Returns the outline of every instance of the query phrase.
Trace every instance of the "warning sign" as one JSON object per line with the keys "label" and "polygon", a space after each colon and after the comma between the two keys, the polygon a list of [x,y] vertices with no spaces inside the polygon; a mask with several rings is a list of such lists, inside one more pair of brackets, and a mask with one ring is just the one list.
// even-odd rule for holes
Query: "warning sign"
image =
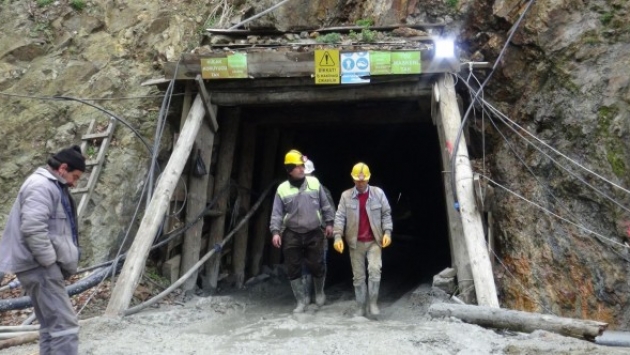
{"label": "warning sign", "polygon": [[339,84],[340,82],[339,50],[328,49],[324,50],[316,50],[314,62],[315,64],[315,84]]}

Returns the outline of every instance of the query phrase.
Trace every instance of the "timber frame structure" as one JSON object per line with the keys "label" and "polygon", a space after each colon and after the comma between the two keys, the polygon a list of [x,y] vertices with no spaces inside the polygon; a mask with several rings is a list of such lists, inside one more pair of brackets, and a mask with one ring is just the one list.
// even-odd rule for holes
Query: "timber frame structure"
{"label": "timber frame structure", "polygon": [[[184,88],[181,129],[170,159],[157,185],[111,297],[106,315],[119,316],[125,313],[142,272],[151,245],[173,197],[177,183],[188,160],[199,157],[207,165],[216,164],[215,175],[189,176],[186,215],[187,223],[205,209],[208,200],[214,197],[216,202],[208,239],[202,237],[202,227],[199,223],[185,233],[182,244],[182,254],[174,263],[175,280],[184,274],[188,279],[180,282],[186,292],[194,289],[201,252],[231,252],[232,270],[237,285],[242,286],[246,275],[245,250],[251,250],[252,261],[247,274],[254,276],[259,275],[270,206],[264,206],[252,225],[254,237],[248,247],[248,225],[235,232],[231,251],[221,250],[226,241],[224,228],[227,211],[228,196],[222,193],[232,175],[236,175],[239,185],[250,189],[252,185],[252,170],[257,126],[273,124],[273,121],[241,120],[241,109],[253,106],[292,106],[392,100],[405,100],[431,113],[432,122],[436,126],[441,147],[443,170],[450,171],[452,147],[461,125],[461,120],[452,73],[459,72],[460,64],[458,56],[440,59],[435,56],[435,37],[427,36],[407,39],[403,42],[362,45],[297,44],[279,47],[271,47],[246,45],[203,47],[183,56],[179,62],[167,63],[164,67],[165,77],[148,81],[142,85],[156,85],[161,88],[174,79]],[[491,264],[486,246],[480,211],[475,203],[473,192],[473,177],[465,140],[461,138],[457,153],[455,176],[459,208],[447,207],[451,259],[457,274],[464,301],[486,306],[499,307]],[[359,84],[316,85],[316,52],[322,50],[347,52],[366,51],[412,51],[421,53],[420,73],[369,76],[369,83]],[[236,53],[246,53],[247,63],[246,78],[208,79],[203,60],[223,59]],[[276,129],[265,137],[262,171],[260,181],[264,187],[273,181],[273,151],[285,145]],[[217,289],[220,256],[205,263],[204,288]],[[295,117],[288,114],[284,117],[277,117],[278,122],[311,122],[334,123],[316,114]],[[400,114],[390,114],[391,122],[415,122],[421,118],[401,112],[406,110],[403,105]],[[449,174],[444,174],[444,194],[448,205],[453,199]],[[216,162],[212,162],[216,135],[221,135]],[[241,198],[241,209],[250,210],[249,196]],[[236,143],[240,141],[238,166],[233,166]],[[243,36],[243,31],[236,30],[231,32]]]}

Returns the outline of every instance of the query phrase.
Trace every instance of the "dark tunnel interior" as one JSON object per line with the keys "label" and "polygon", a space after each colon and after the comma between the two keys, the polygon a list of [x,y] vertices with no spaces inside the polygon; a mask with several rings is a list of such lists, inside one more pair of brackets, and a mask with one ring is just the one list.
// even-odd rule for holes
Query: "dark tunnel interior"
{"label": "dark tunnel interior", "polygon": [[[378,111],[379,117],[369,117],[369,110],[364,113],[371,123],[363,125],[359,119],[345,124],[344,119],[354,107],[350,105],[335,108],[323,113],[334,123],[318,124],[284,124],[277,126],[281,133],[291,129],[294,134],[292,148],[300,151],[313,161],[316,169],[314,174],[331,192],[335,201],[335,208],[343,191],[354,186],[349,172],[356,162],[365,162],[373,173],[369,184],[381,187],[385,192],[392,208],[394,229],[392,246],[383,250],[382,284],[391,292],[400,294],[392,297],[400,296],[422,283],[431,282],[432,276],[452,264],[448,239],[448,225],[445,206],[439,143],[436,129],[429,119],[403,123],[389,123],[391,117],[382,116],[382,112],[388,112],[387,108]],[[342,283],[352,288],[352,273],[348,253],[338,254],[332,247],[332,240],[329,240],[327,285]],[[282,164],[281,160],[285,153],[280,146],[277,161]],[[265,115],[274,116],[273,109],[266,108]],[[263,129],[258,134],[265,134]]]}

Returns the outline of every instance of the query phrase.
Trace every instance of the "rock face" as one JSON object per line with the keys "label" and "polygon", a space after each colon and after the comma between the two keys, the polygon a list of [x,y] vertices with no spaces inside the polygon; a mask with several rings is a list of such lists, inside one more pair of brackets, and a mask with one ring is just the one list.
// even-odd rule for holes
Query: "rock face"
{"label": "rock face", "polygon": [[[508,140],[504,140],[493,130],[492,162],[490,166],[493,176],[498,182],[540,206],[536,207],[498,188],[495,208],[502,266],[496,270],[503,305],[512,308],[553,313],[566,316],[596,319],[626,328],[630,319],[628,238],[630,213],[628,162],[630,147],[628,139],[630,80],[627,68],[630,63],[630,29],[625,22],[629,19],[630,5],[627,1],[536,1],[520,25],[486,92],[502,111],[524,128],[513,131],[495,119]],[[506,39],[506,30],[515,23],[526,5],[524,1],[493,1],[479,0],[473,5],[463,38],[469,52],[494,61]],[[530,146],[520,135],[533,139],[525,134],[532,134],[566,155],[572,162],[539,143]],[[551,211],[567,221],[551,216]]]}
{"label": "rock face", "polygon": [[[472,150],[481,159],[481,133],[486,130],[486,175],[539,206],[537,207],[496,186],[493,206],[494,232],[498,239],[496,276],[502,307],[611,322],[614,327],[626,327],[630,320],[630,254],[625,242],[629,240],[630,220],[629,172],[630,86],[630,3],[625,0],[556,0],[535,2],[525,16],[485,90],[485,99],[523,128],[512,130],[493,117],[503,136],[476,109],[477,119],[470,120]],[[63,95],[101,99],[95,102],[124,118],[149,140],[153,138],[161,97],[151,97],[155,89],[139,86],[144,80],[161,76],[161,62],[174,60],[200,44],[200,31],[228,18],[233,24],[272,6],[279,0],[231,1],[228,7],[218,0],[157,2],[146,0],[89,0],[81,11],[71,7],[69,1],[62,0],[40,7],[33,1],[3,1],[0,6],[0,92],[39,96]],[[477,61],[495,62],[510,30],[530,3],[525,0],[295,0],[248,25],[252,28],[268,27],[283,30],[315,29],[324,26],[353,25],[365,19],[376,25],[446,22],[448,34],[456,35],[464,56]],[[3,109],[0,113],[0,230],[23,178],[44,162],[48,154],[79,141],[91,119],[108,120],[104,114],[79,103],[0,96]],[[146,149],[127,127],[119,124],[95,198],[81,224],[85,263],[101,262],[116,251],[140,197],[149,156]],[[172,133],[167,126],[159,155],[165,159],[171,144]],[[469,99],[462,77],[458,88],[465,100]],[[543,145],[543,141],[563,153],[569,160]],[[475,73],[483,81],[490,71]],[[521,135],[537,144],[529,145]]]}

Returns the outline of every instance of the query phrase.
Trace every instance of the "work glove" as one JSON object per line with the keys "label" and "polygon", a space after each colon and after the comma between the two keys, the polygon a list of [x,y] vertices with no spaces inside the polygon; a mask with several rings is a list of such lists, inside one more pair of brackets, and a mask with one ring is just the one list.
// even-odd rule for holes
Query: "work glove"
{"label": "work glove", "polygon": [[382,240],[382,247],[384,248],[388,247],[391,243],[391,236],[388,234],[384,234]]}
{"label": "work glove", "polygon": [[340,253],[343,253],[344,248],[344,244],[342,238],[341,240],[341,236],[335,236],[335,240],[333,246],[336,251]]}

